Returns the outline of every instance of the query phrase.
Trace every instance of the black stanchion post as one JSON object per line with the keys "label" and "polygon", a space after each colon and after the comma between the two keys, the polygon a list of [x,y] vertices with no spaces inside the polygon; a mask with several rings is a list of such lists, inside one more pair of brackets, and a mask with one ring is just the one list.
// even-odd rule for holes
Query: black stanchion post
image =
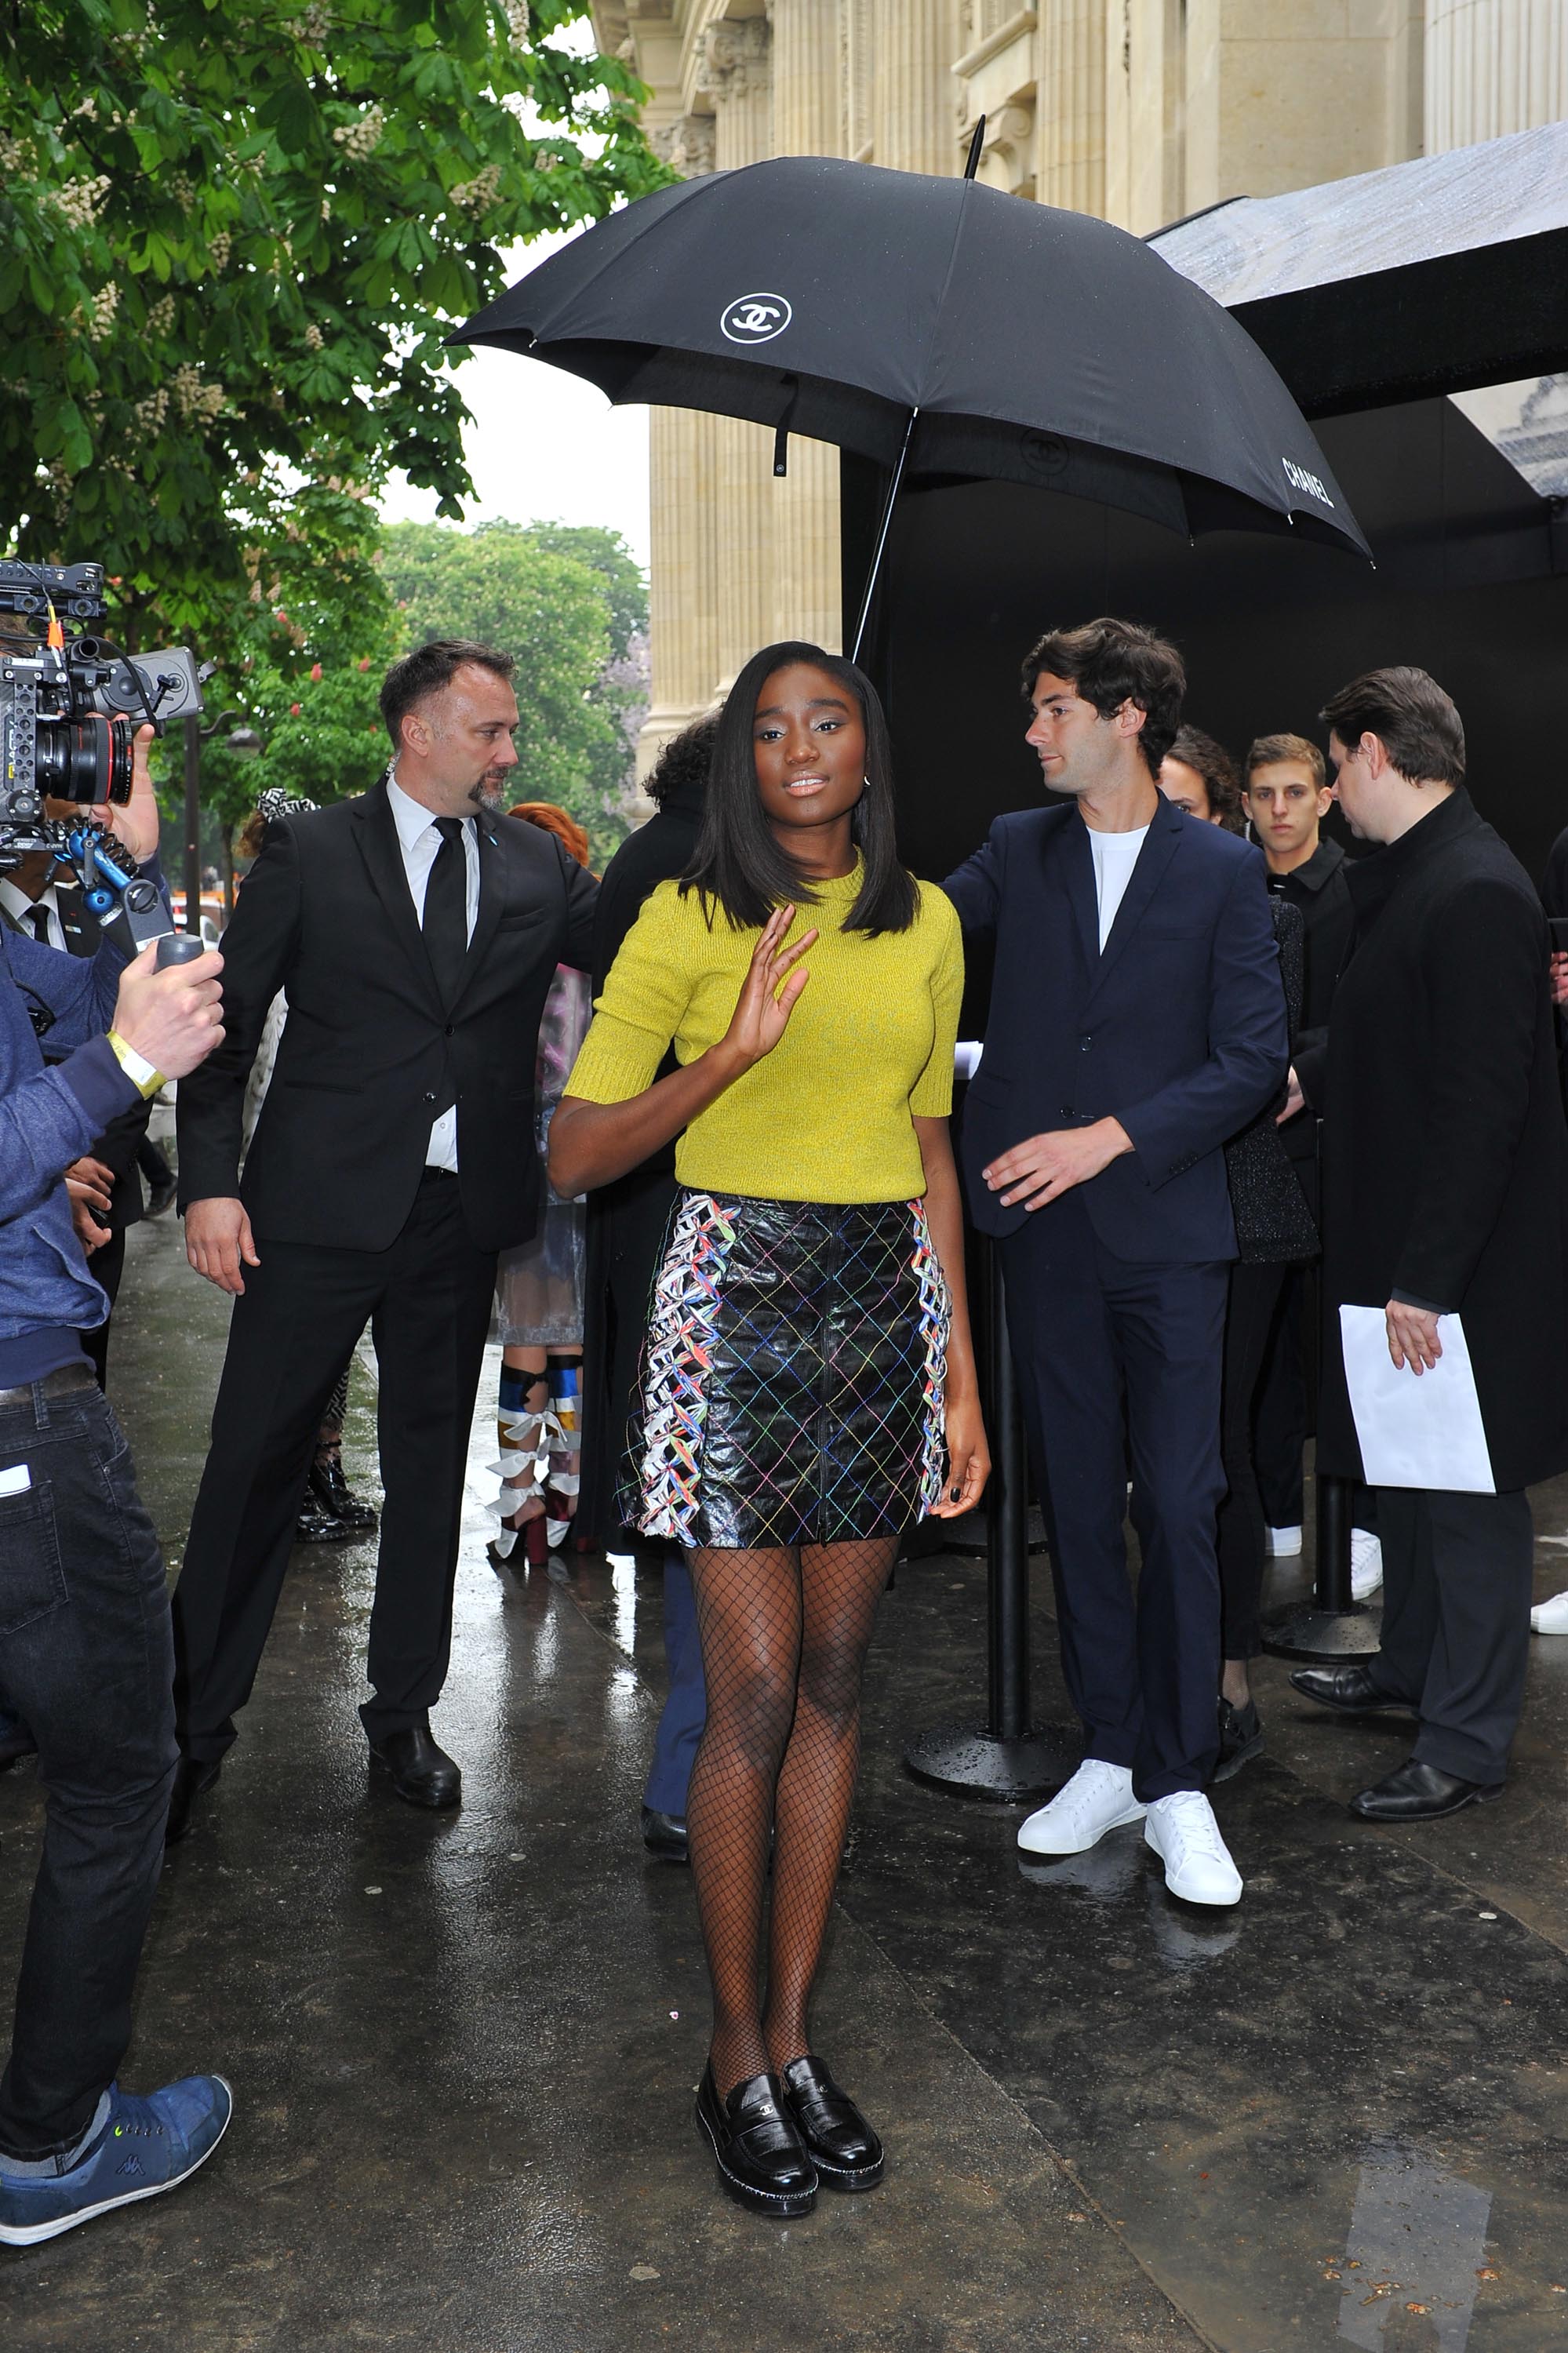
{"label": "black stanchion post", "polygon": [[1030,1723],[1029,1561],[1027,1540],[1027,1453],[1019,1394],[1008,1336],[1001,1268],[995,1248],[984,1245],[988,1335],[986,1411],[994,1464],[987,1506],[989,1550],[988,1597],[989,1718],[984,1727],[948,1725],[917,1736],[906,1746],[906,1764],[916,1778],[950,1792],[1012,1803],[1035,1799],[1062,1784],[1078,1762],[1082,1736],[1076,1732],[1039,1731]]}

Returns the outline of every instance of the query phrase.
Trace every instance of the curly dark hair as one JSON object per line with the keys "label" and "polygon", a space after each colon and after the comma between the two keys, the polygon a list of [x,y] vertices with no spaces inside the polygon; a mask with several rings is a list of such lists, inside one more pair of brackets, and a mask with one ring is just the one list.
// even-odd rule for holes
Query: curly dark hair
{"label": "curly dark hair", "polygon": [[666,741],[641,788],[660,809],[678,796],[699,800],[705,793],[719,727],[719,712],[714,711],[703,715]]}
{"label": "curly dark hair", "polygon": [[1072,682],[1078,695],[1108,720],[1128,701],[1146,713],[1139,747],[1153,778],[1176,733],[1187,684],[1184,668],[1177,649],[1150,628],[1107,616],[1075,628],[1048,631],[1029,652],[1022,668],[1022,692],[1029,701],[1042,670]]}
{"label": "curly dark hair", "polygon": [[1213,817],[1226,831],[1244,836],[1246,818],[1241,806],[1241,793],[1234,762],[1217,740],[1195,726],[1182,725],[1174,737],[1165,756],[1176,759],[1193,770],[1202,780]]}

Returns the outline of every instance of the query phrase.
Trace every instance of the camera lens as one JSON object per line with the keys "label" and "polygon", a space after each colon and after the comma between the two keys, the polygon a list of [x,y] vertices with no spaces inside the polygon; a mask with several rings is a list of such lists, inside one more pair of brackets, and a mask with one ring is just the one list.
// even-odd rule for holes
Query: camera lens
{"label": "camera lens", "polygon": [[45,796],[84,807],[105,801],[122,806],[131,797],[132,773],[132,730],[127,722],[92,714],[81,721],[39,721],[37,727],[36,770],[38,787]]}

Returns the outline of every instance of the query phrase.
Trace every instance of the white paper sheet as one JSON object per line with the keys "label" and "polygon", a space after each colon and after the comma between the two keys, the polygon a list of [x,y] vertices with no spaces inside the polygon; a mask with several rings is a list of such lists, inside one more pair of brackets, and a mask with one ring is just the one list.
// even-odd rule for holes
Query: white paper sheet
{"label": "white paper sheet", "polygon": [[1341,1305],[1340,1312],[1347,1384],[1368,1484],[1490,1493],[1497,1492],[1461,1316],[1447,1314],[1437,1320],[1443,1353],[1436,1366],[1419,1375],[1394,1366],[1388,1350],[1384,1308]]}

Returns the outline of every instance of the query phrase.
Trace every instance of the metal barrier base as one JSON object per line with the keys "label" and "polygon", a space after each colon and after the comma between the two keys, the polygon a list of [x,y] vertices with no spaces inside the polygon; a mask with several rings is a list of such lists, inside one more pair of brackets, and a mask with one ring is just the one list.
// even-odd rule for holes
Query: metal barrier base
{"label": "metal barrier base", "polygon": [[1016,1803],[1042,1799],[1064,1784],[1082,1759],[1082,1730],[1035,1730],[1020,1737],[1003,1738],[972,1726],[948,1725],[918,1735],[905,1747],[905,1765],[916,1778],[949,1793],[1001,1803]]}
{"label": "metal barrier base", "polygon": [[1382,1606],[1352,1602],[1341,1610],[1327,1610],[1312,1603],[1300,1604],[1263,1621],[1261,1643],[1265,1653],[1304,1662],[1330,1664],[1356,1661],[1376,1652],[1381,1643]]}

